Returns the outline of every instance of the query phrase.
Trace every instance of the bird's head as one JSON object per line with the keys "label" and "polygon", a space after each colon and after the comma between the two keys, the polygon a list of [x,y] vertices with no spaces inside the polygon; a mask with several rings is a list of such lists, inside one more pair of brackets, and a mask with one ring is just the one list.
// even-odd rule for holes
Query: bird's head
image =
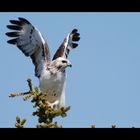
{"label": "bird's head", "polygon": [[56,68],[59,69],[63,70],[68,67],[72,67],[72,64],[71,63],[68,59],[60,57],[56,59],[55,58],[54,62],[53,62]]}

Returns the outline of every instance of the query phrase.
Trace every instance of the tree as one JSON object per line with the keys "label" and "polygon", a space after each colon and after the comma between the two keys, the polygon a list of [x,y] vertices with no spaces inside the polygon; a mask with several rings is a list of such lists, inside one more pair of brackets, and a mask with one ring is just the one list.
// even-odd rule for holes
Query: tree
{"label": "tree", "polygon": [[[54,122],[54,118],[58,117],[56,116],[66,117],[67,115],[66,113],[69,109],[70,111],[70,106],[66,107],[65,106],[58,109],[54,109],[49,106],[46,101],[46,99],[47,93],[41,93],[43,92],[39,91],[39,88],[37,87],[36,86],[33,90],[32,83],[31,79],[28,79],[27,82],[28,82],[29,90],[28,92],[20,93],[13,93],[8,96],[10,97],[23,96],[24,101],[26,101],[30,99],[30,101],[33,105],[34,108],[36,108],[36,111],[35,111],[31,114],[38,117],[38,123],[40,123],[35,126],[38,128],[61,128],[63,127],[56,122]],[[24,128],[23,124],[24,125],[26,121],[26,119],[21,120],[19,116],[16,116],[16,122],[15,126],[18,128]]]}

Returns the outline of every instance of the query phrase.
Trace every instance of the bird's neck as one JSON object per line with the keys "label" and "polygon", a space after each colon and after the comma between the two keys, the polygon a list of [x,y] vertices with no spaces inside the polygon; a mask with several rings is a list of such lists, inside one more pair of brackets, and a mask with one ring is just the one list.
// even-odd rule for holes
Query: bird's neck
{"label": "bird's neck", "polygon": [[52,75],[54,75],[60,72],[65,73],[65,68],[61,67],[50,66],[46,69],[49,70]]}

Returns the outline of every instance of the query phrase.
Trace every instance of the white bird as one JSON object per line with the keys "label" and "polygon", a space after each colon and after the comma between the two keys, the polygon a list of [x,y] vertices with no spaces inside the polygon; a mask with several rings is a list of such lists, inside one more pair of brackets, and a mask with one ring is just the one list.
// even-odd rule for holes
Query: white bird
{"label": "white bird", "polygon": [[78,42],[80,38],[80,34],[79,34],[77,29],[73,29],[72,32],[67,35],[58,49],[55,54],[52,60],[51,59],[50,55],[50,51],[47,43],[38,29],[31,24],[27,19],[19,17],[18,20],[10,20],[11,25],[7,25],[7,29],[8,28],[12,30],[16,30],[13,32],[7,32],[6,35],[10,37],[17,37],[12,39],[7,41],[7,42],[11,44],[15,44],[25,55],[26,56],[31,58],[33,63],[35,67],[35,76],[39,78],[39,85],[40,89],[42,92],[46,92],[47,94],[46,100],[51,107],[55,108],[59,108],[63,106],[65,106],[65,97],[66,77],[66,73],[65,69],[72,66],[71,62],[68,59],[68,55],[71,49],[75,48],[79,45],[78,44],[74,42]]}

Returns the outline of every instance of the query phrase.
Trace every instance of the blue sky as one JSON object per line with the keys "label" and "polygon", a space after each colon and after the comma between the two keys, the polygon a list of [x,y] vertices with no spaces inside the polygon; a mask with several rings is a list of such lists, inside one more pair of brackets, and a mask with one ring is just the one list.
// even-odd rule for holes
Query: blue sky
{"label": "blue sky", "polygon": [[65,127],[85,127],[89,128],[93,123],[98,127],[111,127],[112,124],[116,124],[119,127],[140,127],[140,108],[139,110],[140,102],[140,13],[102,12],[85,13],[83,12],[79,13],[71,12],[73,13],[62,12],[58,13],[54,12],[39,13],[35,12],[13,12],[5,13],[1,12],[0,15],[1,22],[0,23],[0,35],[1,39],[0,44],[0,84],[0,108],[1,112],[0,119],[0,127],[14,127],[15,119],[16,115],[18,115],[22,118],[28,118],[25,127],[34,127],[37,123],[37,119],[31,115],[34,110],[30,102],[24,102],[22,97],[10,98],[7,96],[12,92],[16,92],[27,91],[28,89],[26,79],[31,78],[35,87],[38,86],[38,80],[34,75],[34,67],[30,59],[26,57],[13,45],[7,44],[8,37],[4,34],[9,30],[6,27],[10,19],[16,19],[19,17],[27,18],[34,26],[36,26],[47,40],[52,54],[54,53],[61,43],[66,35],[74,28],[78,28],[81,35],[81,39],[79,43],[79,47],[71,51],[69,58],[73,65],[72,69],[67,69],[68,77],[67,76],[66,99],[66,105],[72,107],[66,118],[57,118],[56,121]]}

